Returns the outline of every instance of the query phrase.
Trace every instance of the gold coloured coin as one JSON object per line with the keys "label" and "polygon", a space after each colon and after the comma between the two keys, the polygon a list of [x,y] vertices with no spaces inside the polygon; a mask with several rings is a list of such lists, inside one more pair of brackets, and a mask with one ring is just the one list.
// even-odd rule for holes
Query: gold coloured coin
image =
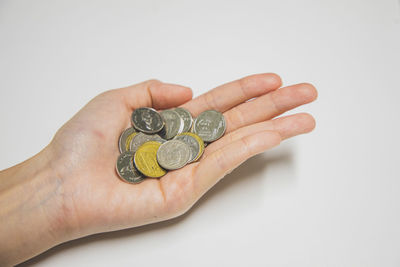
{"label": "gold coloured coin", "polygon": [[129,135],[128,136],[126,139],[125,146],[125,151],[129,151],[130,149],[130,145],[133,138],[135,136],[139,133],[138,132],[134,132]]}
{"label": "gold coloured coin", "polygon": [[200,151],[196,158],[192,161],[197,161],[202,155],[204,151],[205,147],[204,141],[196,134],[191,132],[185,132],[180,135],[188,135],[194,137],[198,142],[200,146]]}
{"label": "gold coloured coin", "polygon": [[166,170],[160,167],[157,161],[157,151],[161,144],[161,143],[154,141],[150,141],[143,144],[139,147],[135,153],[134,158],[134,162],[136,167],[140,172],[146,176],[154,178],[158,178],[166,174]]}
{"label": "gold coloured coin", "polygon": [[118,141],[118,145],[120,153],[123,153],[129,150],[130,149],[126,149],[126,144],[125,146],[128,137],[133,133],[137,131],[132,127],[129,128],[125,129],[121,134]]}

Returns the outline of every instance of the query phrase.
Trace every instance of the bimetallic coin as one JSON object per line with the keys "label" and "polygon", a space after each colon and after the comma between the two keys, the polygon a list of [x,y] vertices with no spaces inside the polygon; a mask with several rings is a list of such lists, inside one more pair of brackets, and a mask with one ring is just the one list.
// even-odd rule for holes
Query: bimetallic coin
{"label": "bimetallic coin", "polygon": [[134,155],[134,162],[137,169],[144,175],[149,177],[156,178],[160,177],[166,174],[166,171],[159,166],[157,159],[157,151],[161,144],[155,141],[149,141],[140,146],[137,150]]}
{"label": "bimetallic coin", "polygon": [[191,151],[191,156],[189,161],[187,162],[189,163],[194,161],[199,155],[201,150],[199,141],[194,137],[190,135],[184,134],[180,134],[174,138],[174,140],[178,140],[183,142],[187,144],[189,147]]}
{"label": "bimetallic coin", "polygon": [[133,158],[134,154],[131,151],[127,151],[119,155],[118,160],[117,158],[116,169],[117,173],[122,180],[129,183],[134,183],[134,184],[142,182],[144,178],[141,174],[135,167],[133,164]]}
{"label": "bimetallic coin", "polygon": [[127,137],[125,145],[125,149],[127,149],[124,151],[130,151],[130,148],[131,142],[134,136],[135,136],[139,133],[137,132],[135,132],[131,134]]}
{"label": "bimetallic coin", "polygon": [[202,155],[204,153],[205,145],[205,144],[201,138],[197,135],[193,133],[189,132],[185,132],[185,133],[180,134],[183,135],[188,135],[194,137],[197,141],[199,143],[200,147],[199,153],[193,161],[197,161]]}
{"label": "bimetallic coin", "polygon": [[224,133],[226,129],[226,123],[223,114],[215,110],[208,110],[201,113],[195,120],[193,128],[193,132],[199,136],[204,142],[211,142],[216,140],[220,138]]}
{"label": "bimetallic coin", "polygon": [[158,132],[161,131],[164,126],[164,122],[162,118],[158,112],[151,108],[143,107],[137,109],[133,111],[131,118],[132,123],[133,127],[139,131],[150,134],[153,134]]}
{"label": "bimetallic coin", "polygon": [[187,164],[191,157],[191,152],[190,148],[186,143],[179,140],[169,140],[160,146],[157,152],[157,160],[161,167],[170,170],[175,170],[183,167]]}
{"label": "bimetallic coin", "polygon": [[132,138],[133,137],[129,137],[137,131],[132,127],[130,127],[123,131],[119,138],[119,143],[118,141],[119,149],[120,153],[122,153],[128,150],[126,146],[126,145],[128,138]]}
{"label": "bimetallic coin", "polygon": [[146,134],[139,132],[138,134],[133,137],[131,142],[130,145],[130,151],[135,152],[136,152],[139,147],[143,144],[150,141],[156,141],[160,143],[163,143],[167,140],[165,140],[158,135],[156,134],[151,134],[153,135]]}
{"label": "bimetallic coin", "polygon": [[183,132],[189,132],[192,126],[193,120],[191,113],[187,110],[183,108],[179,107],[177,108],[175,108],[174,111],[178,113],[181,118],[183,119],[184,125],[182,131]]}
{"label": "bimetallic coin", "polygon": [[162,137],[168,140],[171,139],[177,135],[178,133],[182,132],[184,126],[184,122],[182,118],[180,117],[178,113],[173,110],[164,110],[160,112],[160,114],[164,120],[165,124],[165,133],[164,131]]}

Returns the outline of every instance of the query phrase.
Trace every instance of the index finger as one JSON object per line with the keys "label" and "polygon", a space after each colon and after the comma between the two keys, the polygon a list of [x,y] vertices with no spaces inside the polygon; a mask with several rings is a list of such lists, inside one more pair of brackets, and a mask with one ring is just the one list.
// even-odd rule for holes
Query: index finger
{"label": "index finger", "polygon": [[224,112],[239,104],[255,97],[260,96],[277,89],[281,86],[281,79],[277,74],[271,73],[266,73],[262,74],[257,74],[245,77],[238,80],[227,83],[217,87],[205,93],[182,105],[182,107],[188,109],[194,117],[206,110],[213,109]]}

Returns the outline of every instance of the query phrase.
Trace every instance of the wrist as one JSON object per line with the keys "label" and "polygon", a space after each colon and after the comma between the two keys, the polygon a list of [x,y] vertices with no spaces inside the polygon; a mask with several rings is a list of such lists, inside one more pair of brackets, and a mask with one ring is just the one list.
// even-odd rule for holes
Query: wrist
{"label": "wrist", "polygon": [[69,239],[66,223],[62,216],[64,203],[63,196],[62,178],[52,166],[52,150],[47,146],[45,149],[33,157],[18,165],[0,172],[0,218],[1,222],[0,235],[0,240],[6,241],[0,244],[0,263],[13,265],[32,257],[60,243]]}

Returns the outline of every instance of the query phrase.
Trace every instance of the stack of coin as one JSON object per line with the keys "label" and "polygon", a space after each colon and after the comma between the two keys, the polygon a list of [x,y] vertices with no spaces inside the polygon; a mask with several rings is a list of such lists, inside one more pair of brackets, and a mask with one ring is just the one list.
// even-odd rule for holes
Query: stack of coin
{"label": "stack of coin", "polygon": [[221,113],[215,110],[209,110],[202,112],[194,121],[190,112],[183,108],[177,108],[165,110],[158,112],[152,108],[145,107],[134,110],[131,116],[132,127],[124,130],[120,136],[118,144],[121,153],[117,159],[116,170],[121,179],[129,183],[140,183],[147,177],[154,178],[158,178],[166,174],[168,170],[175,170],[183,167],[187,164],[199,160],[205,150],[205,145],[218,139],[224,134],[226,127],[225,119]]}

